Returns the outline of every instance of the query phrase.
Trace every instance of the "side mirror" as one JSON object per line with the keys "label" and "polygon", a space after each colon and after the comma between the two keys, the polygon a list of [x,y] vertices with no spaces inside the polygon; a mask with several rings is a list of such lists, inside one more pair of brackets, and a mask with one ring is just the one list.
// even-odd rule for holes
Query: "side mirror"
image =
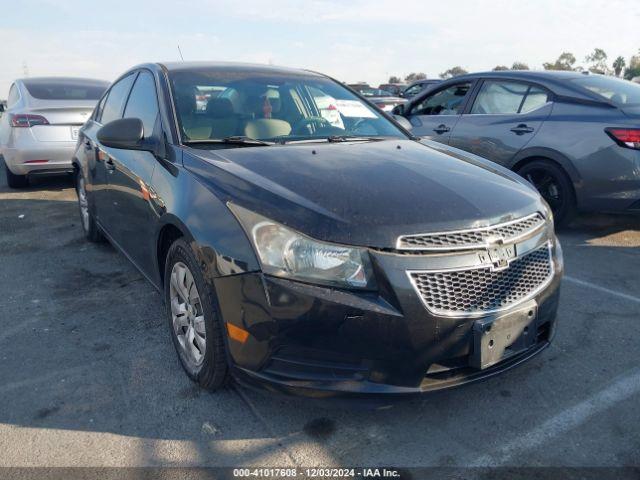
{"label": "side mirror", "polygon": [[396,116],[403,116],[405,113],[405,104],[398,104],[400,105],[396,105],[392,110],[392,114]]}
{"label": "side mirror", "polygon": [[398,123],[404,128],[407,130],[411,130],[413,126],[409,120],[403,116],[398,115],[394,115],[394,118],[396,121]]}
{"label": "side mirror", "polygon": [[144,142],[144,129],[142,121],[137,118],[124,118],[111,121],[98,130],[97,135],[98,141],[104,146],[118,149],[137,150],[151,150],[150,146]]}

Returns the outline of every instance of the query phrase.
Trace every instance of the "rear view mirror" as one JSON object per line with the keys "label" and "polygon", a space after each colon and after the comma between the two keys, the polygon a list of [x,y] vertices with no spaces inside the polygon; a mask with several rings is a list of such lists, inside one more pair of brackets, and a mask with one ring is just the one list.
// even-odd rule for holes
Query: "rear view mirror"
{"label": "rear view mirror", "polygon": [[149,150],[149,146],[143,142],[144,136],[144,129],[142,121],[137,118],[125,118],[112,121],[103,126],[97,133],[98,141],[104,146],[118,149],[139,150]]}

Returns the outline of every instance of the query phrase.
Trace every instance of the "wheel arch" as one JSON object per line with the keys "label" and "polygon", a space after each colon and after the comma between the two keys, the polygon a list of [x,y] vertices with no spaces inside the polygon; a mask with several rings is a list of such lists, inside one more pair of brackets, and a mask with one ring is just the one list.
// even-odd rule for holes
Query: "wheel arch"
{"label": "wheel arch", "polygon": [[535,160],[546,160],[554,162],[558,166],[567,174],[571,182],[576,193],[581,189],[582,183],[582,178],[580,174],[569,158],[562,154],[554,150],[542,147],[532,147],[534,148],[525,149],[519,152],[511,161],[507,167],[516,172],[526,164]]}

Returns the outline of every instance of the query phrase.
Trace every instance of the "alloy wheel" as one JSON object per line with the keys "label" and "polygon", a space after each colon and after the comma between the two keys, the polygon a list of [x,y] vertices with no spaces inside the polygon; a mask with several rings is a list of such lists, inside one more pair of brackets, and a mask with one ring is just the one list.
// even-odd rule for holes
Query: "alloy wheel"
{"label": "alloy wheel", "polygon": [[204,314],[201,300],[192,274],[187,266],[181,262],[176,262],[172,269],[170,277],[170,304],[172,319],[173,331],[185,356],[193,365],[198,366],[203,363],[206,347],[206,336]]}
{"label": "alloy wheel", "polygon": [[82,176],[79,176],[78,181],[78,186],[77,191],[82,223],[85,232],[89,232],[89,209],[88,202],[85,185],[85,182]]}
{"label": "alloy wheel", "polygon": [[566,194],[563,190],[562,186],[553,173],[543,169],[526,172],[526,178],[538,191],[549,205],[554,213],[555,214],[563,210],[567,201]]}

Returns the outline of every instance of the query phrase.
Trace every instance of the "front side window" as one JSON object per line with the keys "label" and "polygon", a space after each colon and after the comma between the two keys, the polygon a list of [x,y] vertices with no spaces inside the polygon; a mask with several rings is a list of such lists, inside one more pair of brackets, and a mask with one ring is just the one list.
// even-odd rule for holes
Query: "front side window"
{"label": "front side window", "polygon": [[415,106],[411,113],[415,115],[454,115],[458,114],[471,87],[471,82],[466,82],[451,86],[427,96],[423,101]]}
{"label": "front side window", "polygon": [[135,76],[134,74],[129,74],[128,76],[120,80],[112,86],[107,97],[101,116],[100,120],[103,125],[117,119],[121,118],[123,108]]}
{"label": "front side window", "polygon": [[367,105],[349,90],[335,81],[314,74],[214,69],[203,70],[169,72],[169,77],[180,130],[185,142],[216,140],[239,136],[253,139],[283,143],[295,141],[326,140],[330,137],[406,137],[398,128],[376,109]]}
{"label": "front side window", "polygon": [[142,71],[138,76],[132,89],[124,113],[124,118],[138,118],[142,121],[144,128],[144,137],[147,138],[152,135],[159,112],[154,78],[150,72]]}
{"label": "front side window", "polygon": [[595,75],[584,75],[586,76],[573,80],[573,81],[591,92],[609,101],[618,106],[636,106],[640,105],[640,85],[636,83],[607,76]]}

